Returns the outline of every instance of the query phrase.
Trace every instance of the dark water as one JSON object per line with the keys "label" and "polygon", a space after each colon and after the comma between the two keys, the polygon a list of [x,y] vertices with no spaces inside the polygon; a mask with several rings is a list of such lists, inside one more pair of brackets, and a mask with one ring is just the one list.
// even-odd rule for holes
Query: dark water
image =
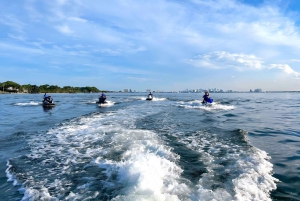
{"label": "dark water", "polygon": [[57,105],[52,109],[44,109],[40,103],[42,94],[14,95],[0,95],[0,200],[208,200],[300,200],[300,150],[299,146],[300,136],[299,128],[300,94],[294,93],[269,94],[265,93],[240,93],[238,94],[211,94],[216,102],[213,106],[201,106],[199,99],[202,94],[155,94],[155,101],[145,101],[146,94],[108,94],[109,106],[100,108],[96,105],[97,94],[52,94]]}

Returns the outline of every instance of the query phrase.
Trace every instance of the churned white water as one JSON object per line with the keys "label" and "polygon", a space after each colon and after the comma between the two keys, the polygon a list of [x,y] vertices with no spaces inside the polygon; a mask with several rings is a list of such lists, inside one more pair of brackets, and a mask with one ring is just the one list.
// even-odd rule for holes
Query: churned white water
{"label": "churned white water", "polygon": [[42,104],[42,102],[38,102],[30,101],[30,102],[16,103],[13,105],[20,106],[34,106]]}
{"label": "churned white water", "polygon": [[[155,200],[159,201],[180,200],[194,201],[199,200],[241,200],[271,200],[270,193],[276,186],[277,179],[272,176],[273,165],[269,162],[270,158],[266,152],[252,146],[247,137],[247,132],[238,128],[232,131],[220,130],[214,130],[214,126],[199,128],[190,119],[198,117],[198,111],[203,113],[222,112],[237,109],[233,105],[217,103],[205,106],[198,100],[172,101],[163,97],[154,98],[152,104],[140,96],[124,98],[119,102],[109,100],[109,109],[96,108],[100,111],[65,121],[44,132],[40,132],[28,139],[29,153],[8,161],[6,173],[8,181],[19,187],[19,191],[23,196],[22,200],[137,200]],[[189,153],[194,155],[193,159],[204,171],[186,174],[185,173],[194,169],[188,160]],[[129,104],[136,100],[137,104]],[[197,116],[191,116],[192,112]],[[197,124],[202,123],[196,120]],[[186,116],[182,115],[186,112]]]}
{"label": "churned white water", "polygon": [[200,100],[195,100],[193,101],[185,102],[179,101],[181,102],[178,102],[180,106],[185,108],[200,109],[209,111],[220,110],[232,110],[236,107],[232,105],[224,105],[217,102],[210,103],[206,104],[202,104],[202,101]]}

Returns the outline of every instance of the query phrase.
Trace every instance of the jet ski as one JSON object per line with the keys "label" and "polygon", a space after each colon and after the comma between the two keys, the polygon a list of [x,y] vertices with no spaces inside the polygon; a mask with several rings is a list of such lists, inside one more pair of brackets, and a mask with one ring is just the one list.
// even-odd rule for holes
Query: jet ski
{"label": "jet ski", "polygon": [[202,105],[212,105],[213,101],[213,99],[209,98],[207,98],[205,102],[202,102]]}
{"label": "jet ski", "polygon": [[52,98],[50,97],[46,99],[44,99],[42,103],[43,103],[43,107],[54,107],[55,105],[55,103],[54,103]]}
{"label": "jet ski", "polygon": [[106,102],[106,98],[99,98],[99,101],[95,103],[97,103],[99,107],[102,107],[108,104],[108,102]]}
{"label": "jet ski", "polygon": [[150,101],[153,100],[153,96],[150,95],[145,99]]}

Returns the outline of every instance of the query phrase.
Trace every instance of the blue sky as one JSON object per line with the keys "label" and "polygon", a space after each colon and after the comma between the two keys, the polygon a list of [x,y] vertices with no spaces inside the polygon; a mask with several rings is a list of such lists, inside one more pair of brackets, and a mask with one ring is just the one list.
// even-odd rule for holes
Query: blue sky
{"label": "blue sky", "polygon": [[129,89],[143,91],[147,89],[158,90],[176,90],[204,88],[214,88],[238,90],[246,90],[258,88],[265,90],[300,90],[300,0],[264,0],[188,0],[184,1],[174,0],[146,0],[142,1],[124,0],[95,1],[91,0],[57,0],[49,1],[25,0],[23,1],[0,1],[0,82],[10,80],[23,84],[53,84],[61,86],[95,86],[100,89],[117,90]]}

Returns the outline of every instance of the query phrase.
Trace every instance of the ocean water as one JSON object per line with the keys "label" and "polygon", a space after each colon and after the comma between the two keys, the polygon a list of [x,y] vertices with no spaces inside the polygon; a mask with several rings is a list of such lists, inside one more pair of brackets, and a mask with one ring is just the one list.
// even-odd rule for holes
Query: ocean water
{"label": "ocean water", "polygon": [[0,95],[0,201],[29,200],[122,200],[126,201],[169,200],[203,201],[214,200],[300,200],[300,120],[300,93],[238,93],[210,94],[216,103],[210,106],[201,106],[201,94],[178,94],[164,93],[154,94],[154,101],[145,101],[147,93],[113,93],[108,95],[109,106],[100,108],[95,104],[99,94],[52,94],[56,105],[53,109],[44,109],[41,104],[42,94],[15,94]]}

